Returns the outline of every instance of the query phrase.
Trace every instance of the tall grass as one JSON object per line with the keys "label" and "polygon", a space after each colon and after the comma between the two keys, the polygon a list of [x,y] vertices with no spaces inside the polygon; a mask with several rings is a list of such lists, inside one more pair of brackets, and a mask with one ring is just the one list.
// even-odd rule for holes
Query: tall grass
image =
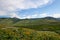
{"label": "tall grass", "polygon": [[0,40],[60,40],[60,35],[54,32],[48,31],[38,31],[30,29],[24,28],[6,28],[4,29],[0,29]]}

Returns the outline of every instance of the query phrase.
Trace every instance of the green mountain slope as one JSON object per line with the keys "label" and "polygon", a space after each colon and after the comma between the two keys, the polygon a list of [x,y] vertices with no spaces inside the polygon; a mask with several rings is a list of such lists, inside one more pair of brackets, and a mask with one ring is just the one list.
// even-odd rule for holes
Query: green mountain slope
{"label": "green mountain slope", "polygon": [[44,17],[46,18],[41,18],[29,19],[23,19],[11,18],[1,18],[0,21],[0,27],[15,27],[24,28],[28,28],[41,31],[53,31],[59,33],[60,33],[60,20],[56,19],[58,18],[48,17]]}
{"label": "green mountain slope", "polygon": [[44,17],[46,18],[42,18],[28,19],[24,19],[10,18],[0,18],[0,40],[60,40],[60,20],[56,18],[48,17]]}
{"label": "green mountain slope", "polygon": [[22,20],[14,24],[15,27],[22,27],[29,28],[42,31],[42,30],[45,31],[52,31],[59,32],[60,34],[60,21],[55,18],[45,17],[47,18],[43,18],[33,19],[28,19]]}

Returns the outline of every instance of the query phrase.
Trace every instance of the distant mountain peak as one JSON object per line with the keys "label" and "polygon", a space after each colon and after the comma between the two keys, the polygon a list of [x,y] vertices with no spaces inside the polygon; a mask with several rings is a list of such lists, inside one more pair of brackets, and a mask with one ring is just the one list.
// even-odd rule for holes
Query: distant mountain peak
{"label": "distant mountain peak", "polygon": [[51,17],[46,17],[42,19],[54,20],[57,20],[57,18]]}
{"label": "distant mountain peak", "polygon": [[47,16],[49,17],[44,17],[47,18],[55,18],[53,17]]}

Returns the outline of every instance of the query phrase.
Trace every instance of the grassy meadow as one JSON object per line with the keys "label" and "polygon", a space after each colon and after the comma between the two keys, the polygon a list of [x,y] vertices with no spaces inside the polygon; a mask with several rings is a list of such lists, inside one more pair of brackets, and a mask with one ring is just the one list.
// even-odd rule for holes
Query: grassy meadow
{"label": "grassy meadow", "polygon": [[60,20],[58,20],[55,18],[44,18],[30,19],[24,19],[10,18],[0,18],[0,40],[60,40]]}

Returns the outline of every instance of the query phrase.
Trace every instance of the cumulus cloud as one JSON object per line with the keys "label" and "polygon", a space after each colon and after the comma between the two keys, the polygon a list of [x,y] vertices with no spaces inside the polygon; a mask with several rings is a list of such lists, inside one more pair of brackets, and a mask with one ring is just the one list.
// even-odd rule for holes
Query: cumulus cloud
{"label": "cumulus cloud", "polygon": [[59,18],[60,18],[60,13],[56,13],[52,15],[52,17]]}
{"label": "cumulus cloud", "polygon": [[8,7],[8,10],[15,10],[17,8],[24,9],[35,8],[40,7],[47,4],[52,2],[52,0],[0,0],[1,4],[0,2],[0,6],[5,8],[6,10]]}
{"label": "cumulus cloud", "polygon": [[40,17],[48,17],[48,16],[56,18],[60,18],[60,13],[56,13],[50,14],[46,13],[42,13],[41,15],[40,13]]}
{"label": "cumulus cloud", "polygon": [[23,19],[28,18],[28,19],[33,18],[38,18],[49,17],[49,16],[52,17],[56,18],[60,18],[60,13],[49,14],[47,13],[43,13],[39,14],[38,13],[31,15],[27,15],[23,17]]}
{"label": "cumulus cloud", "polygon": [[40,13],[40,17],[48,17],[48,16],[56,18],[60,18],[60,13],[56,13],[50,14],[46,13],[42,13],[41,15]]}
{"label": "cumulus cloud", "polygon": [[[11,17],[15,17],[20,18],[17,14],[16,12],[15,14],[16,9],[22,9],[20,10],[25,9],[36,8],[41,7],[50,3],[52,3],[52,0],[0,0],[0,16],[3,15],[9,15]],[[34,17],[38,15],[36,15],[31,16]],[[30,18],[30,16],[26,16],[29,18]],[[13,12],[14,12],[14,13],[13,14]]]}
{"label": "cumulus cloud", "polygon": [[6,11],[0,11],[0,16],[4,16],[8,15]]}
{"label": "cumulus cloud", "polygon": [[8,15],[12,18],[19,18],[21,17],[17,15],[19,14],[13,13]]}
{"label": "cumulus cloud", "polygon": [[0,11],[0,16],[5,15],[4,11]]}
{"label": "cumulus cloud", "polygon": [[28,19],[33,18],[39,18],[48,16],[48,14],[47,13],[43,13],[39,14],[40,13],[34,13],[36,14],[29,15],[25,15],[23,18],[23,19],[28,18]]}
{"label": "cumulus cloud", "polygon": [[42,17],[46,17],[49,16],[48,13],[43,13],[38,16]]}

